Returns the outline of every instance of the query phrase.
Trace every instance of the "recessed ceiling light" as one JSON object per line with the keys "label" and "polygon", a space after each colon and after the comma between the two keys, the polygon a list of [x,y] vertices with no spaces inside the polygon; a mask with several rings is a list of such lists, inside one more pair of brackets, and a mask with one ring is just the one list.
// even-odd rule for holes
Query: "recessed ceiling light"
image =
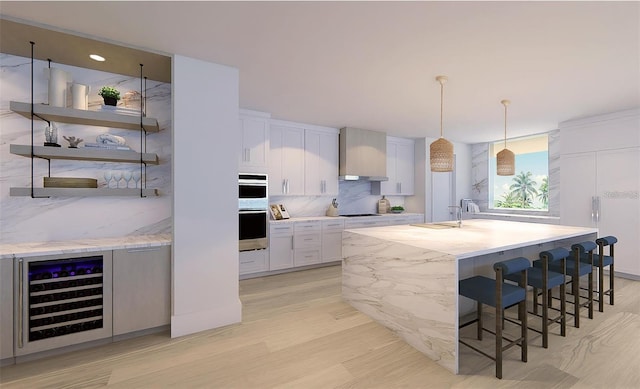
{"label": "recessed ceiling light", "polygon": [[101,62],[105,61],[105,58],[99,55],[95,54],[91,54],[89,57],[94,60],[97,61]]}

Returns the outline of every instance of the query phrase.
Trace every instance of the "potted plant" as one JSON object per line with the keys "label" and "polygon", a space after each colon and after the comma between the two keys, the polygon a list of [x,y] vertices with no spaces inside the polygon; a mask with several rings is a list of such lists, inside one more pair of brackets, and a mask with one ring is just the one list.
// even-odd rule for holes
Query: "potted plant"
{"label": "potted plant", "polygon": [[393,213],[402,213],[404,210],[405,209],[401,206],[392,206],[390,210],[392,214]]}
{"label": "potted plant", "polygon": [[103,97],[104,103],[106,105],[116,106],[118,101],[120,100],[120,92],[116,89],[112,87],[107,86],[103,86],[100,90],[98,94]]}

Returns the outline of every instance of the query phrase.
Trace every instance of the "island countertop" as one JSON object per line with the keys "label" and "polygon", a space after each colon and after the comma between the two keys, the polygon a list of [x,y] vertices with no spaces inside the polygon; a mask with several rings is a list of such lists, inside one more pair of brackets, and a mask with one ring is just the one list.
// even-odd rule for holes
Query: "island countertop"
{"label": "island countertop", "polygon": [[135,235],[113,238],[87,239],[82,239],[65,241],[32,242],[26,243],[4,244],[0,244],[0,259],[10,259],[14,257],[28,257],[46,255],[58,255],[75,253],[107,250],[128,249],[151,247],[170,245],[172,240],[171,234],[155,234],[153,235]]}
{"label": "island countertop", "polygon": [[474,257],[481,255],[570,238],[598,232],[597,228],[574,227],[570,226],[480,219],[463,220],[461,228],[451,228],[435,229],[420,227],[412,225],[385,226],[351,230],[344,230],[349,232],[372,237],[391,242],[435,251],[454,256],[459,259]]}

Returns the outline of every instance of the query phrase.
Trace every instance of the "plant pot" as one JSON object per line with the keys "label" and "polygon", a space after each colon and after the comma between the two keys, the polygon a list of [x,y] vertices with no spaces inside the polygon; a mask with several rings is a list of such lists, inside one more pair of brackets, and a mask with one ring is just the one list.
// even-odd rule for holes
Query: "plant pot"
{"label": "plant pot", "polygon": [[105,105],[116,106],[118,100],[114,98],[110,97],[103,97],[104,103]]}

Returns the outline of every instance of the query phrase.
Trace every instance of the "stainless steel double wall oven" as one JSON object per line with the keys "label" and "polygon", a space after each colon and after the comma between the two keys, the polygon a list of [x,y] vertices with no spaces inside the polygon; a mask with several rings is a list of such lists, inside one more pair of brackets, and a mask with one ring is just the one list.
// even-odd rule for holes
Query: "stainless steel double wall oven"
{"label": "stainless steel double wall oven", "polygon": [[266,174],[261,174],[249,173],[245,174],[241,173],[239,176],[239,250],[242,251],[265,249],[268,247],[267,233],[268,223],[268,180]]}

